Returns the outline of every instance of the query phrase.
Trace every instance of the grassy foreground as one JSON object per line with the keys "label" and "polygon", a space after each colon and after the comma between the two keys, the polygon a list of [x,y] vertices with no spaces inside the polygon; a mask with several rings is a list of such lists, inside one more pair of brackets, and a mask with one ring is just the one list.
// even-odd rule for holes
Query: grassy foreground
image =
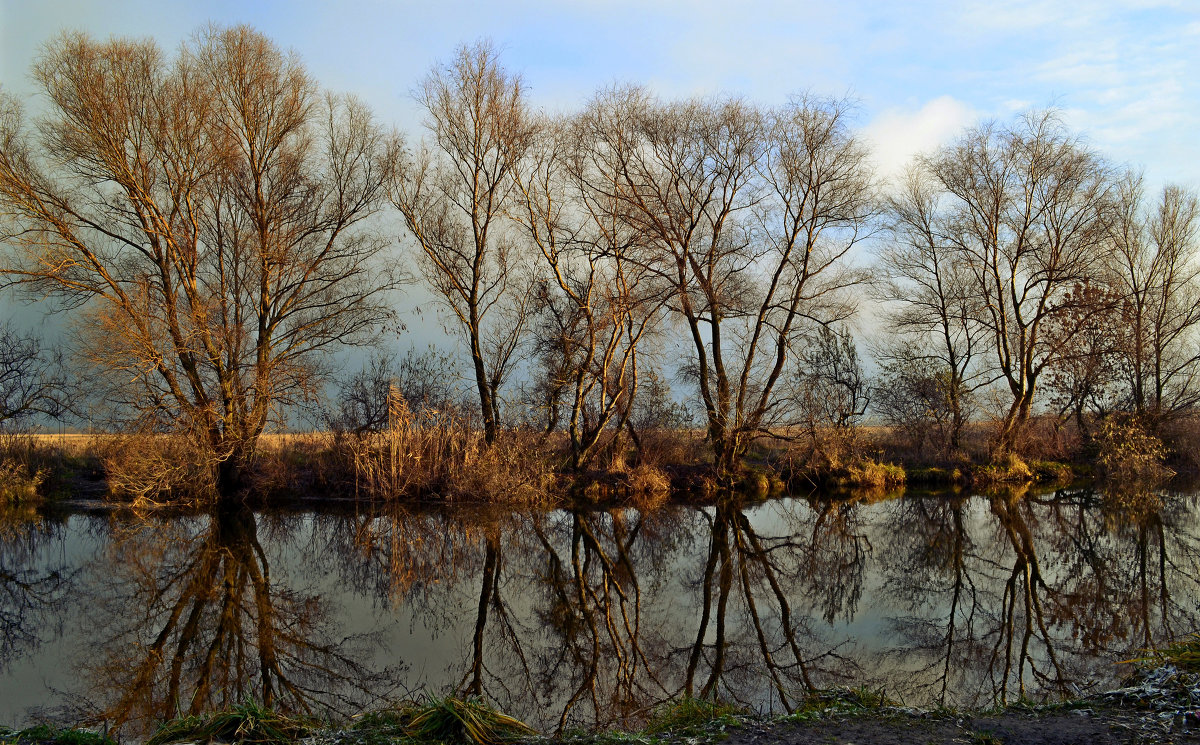
{"label": "grassy foreground", "polygon": [[[980,745],[1007,743],[1078,742],[1163,743],[1200,741],[1200,632],[1147,655],[1140,670],[1120,689],[1076,700],[1040,705],[1023,702],[986,711],[962,711],[951,708],[924,710],[900,706],[881,691],[864,687],[817,690],[807,693],[786,716],[764,716],[732,703],[683,697],[655,708],[639,731],[571,731],[549,738],[476,698],[443,697],[368,713],[341,724],[285,715],[249,702],[218,713],[176,719],[161,724],[145,745],[171,745],[175,743],[235,743],[253,745],[289,745],[300,742],[316,745],[512,745],[516,743],[557,743],[561,745],[705,745],[726,740],[732,745],[752,745],[766,736],[772,741],[805,745],[812,743],[885,742],[968,743]],[[93,731],[40,725],[18,731],[0,727],[0,745],[117,745],[108,735]]]}

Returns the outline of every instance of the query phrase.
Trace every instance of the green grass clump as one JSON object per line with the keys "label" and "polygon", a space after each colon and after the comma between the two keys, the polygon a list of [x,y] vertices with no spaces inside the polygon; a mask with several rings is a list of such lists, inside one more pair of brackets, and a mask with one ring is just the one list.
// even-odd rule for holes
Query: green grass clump
{"label": "green grass clump", "polygon": [[1068,464],[1056,461],[1030,461],[1029,466],[1036,481],[1044,483],[1061,484],[1068,484],[1076,477],[1073,468]]}
{"label": "green grass clump", "polygon": [[63,729],[44,724],[17,731],[0,728],[0,745],[115,745],[114,741],[106,736],[95,732],[73,729]]}
{"label": "green grass clump", "polygon": [[392,745],[409,740],[408,727],[414,711],[410,708],[393,708],[364,714],[356,716],[350,729],[353,733],[353,742],[357,745]]}
{"label": "green grass clump", "polygon": [[531,728],[514,718],[495,710],[477,699],[464,700],[451,697],[432,699],[424,705],[413,710],[406,729],[407,735],[414,740],[443,743],[472,743],[476,745],[496,745],[513,742],[536,734]]}
{"label": "green grass clump", "polygon": [[820,718],[828,714],[870,711],[895,704],[886,695],[882,689],[871,689],[864,685],[854,688],[833,688],[814,691],[808,694],[785,720],[792,721],[803,721]]}
{"label": "green grass clump", "polygon": [[647,734],[670,732],[674,734],[688,735],[722,726],[736,726],[741,723],[739,717],[747,713],[744,709],[733,704],[718,701],[699,699],[686,696],[662,705],[655,709],[645,730]]}
{"label": "green grass clump", "polygon": [[238,705],[229,710],[205,716],[191,716],[164,723],[145,745],[163,745],[176,742],[217,740],[233,743],[248,743],[264,745],[286,745],[308,735],[314,728],[314,723],[288,717],[265,708],[253,702]]}
{"label": "green grass clump", "polygon": [[1139,662],[1147,662],[1157,665],[1170,664],[1185,672],[1200,673],[1200,632],[1195,632],[1164,647],[1153,650],[1145,658],[1139,658]]}
{"label": "green grass clump", "polygon": [[1003,745],[1003,740],[998,737],[989,731],[985,730],[977,731],[971,733],[971,741],[972,745]]}

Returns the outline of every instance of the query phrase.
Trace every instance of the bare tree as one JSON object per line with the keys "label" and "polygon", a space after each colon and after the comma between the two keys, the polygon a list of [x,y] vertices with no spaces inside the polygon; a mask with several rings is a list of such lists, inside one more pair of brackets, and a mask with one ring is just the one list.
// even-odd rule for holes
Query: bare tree
{"label": "bare tree", "polygon": [[996,370],[1011,392],[1011,404],[1003,418],[993,446],[996,454],[1012,450],[1029,415],[1040,376],[1058,352],[1046,342],[1043,331],[1048,320],[1075,308],[1070,290],[1100,273],[1107,245],[1105,216],[1112,186],[1105,164],[1066,130],[1052,111],[1026,114],[1010,127],[988,122],[971,130],[925,163],[940,188],[943,204],[936,219],[939,240],[954,248],[971,273],[972,292],[981,300],[979,320],[987,329]]}
{"label": "bare tree", "polygon": [[795,410],[775,389],[790,364],[793,343],[806,323],[828,324],[845,318],[853,311],[840,290],[861,282],[865,275],[845,267],[846,254],[863,238],[874,209],[865,151],[850,133],[845,102],[802,98],[766,115],[738,100],[662,104],[643,98],[637,120],[639,141],[622,157],[620,198],[626,202],[628,219],[651,239],[658,255],[653,259],[673,288],[670,304],[686,329],[692,358],[688,367],[699,389],[719,473],[735,473],[751,441],[766,434],[780,434]]}
{"label": "bare tree", "polygon": [[446,381],[457,378],[453,358],[431,347],[423,352],[411,350],[399,357],[374,355],[357,371],[341,382],[334,409],[322,412],[322,424],[338,435],[347,434],[357,437],[386,430],[397,397],[403,400],[405,408],[419,421],[426,423],[460,410],[459,391]]}
{"label": "bare tree", "polygon": [[982,308],[981,299],[974,287],[972,273],[963,256],[939,234],[939,192],[927,171],[917,166],[907,173],[897,192],[886,201],[890,239],[881,249],[877,268],[880,278],[875,294],[890,306],[885,315],[885,328],[891,341],[876,351],[882,365],[884,382],[878,387],[881,413],[894,424],[917,429],[924,438],[933,428],[939,431],[938,443],[944,454],[961,448],[961,434],[970,413],[970,394],[992,381],[981,359],[986,348],[986,329],[979,319]]}
{"label": "bare tree", "polygon": [[66,390],[59,361],[55,355],[48,354],[35,336],[19,333],[10,323],[0,324],[0,433],[24,425],[30,419],[39,415],[58,417],[64,413],[66,401]]}
{"label": "bare tree", "polygon": [[385,197],[394,158],[388,141],[358,100],[320,93],[297,59],[247,27],[204,29],[169,62],[152,41],[95,41],[82,34],[66,35],[54,42],[36,64],[33,73],[50,100],[50,111],[31,134],[22,124],[18,104],[5,98],[0,117],[0,200],[8,249],[2,277],[81,309],[91,334],[87,354],[100,368],[120,373],[128,400],[146,420],[192,436],[212,464],[217,484],[225,490],[237,485],[254,456],[258,438],[278,407],[314,394],[323,357],[336,344],[354,341],[391,315],[383,294],[393,284],[390,272],[375,261],[387,244],[367,222]]}
{"label": "bare tree", "polygon": [[808,434],[814,455],[820,456],[823,467],[837,467],[856,451],[860,434],[859,426],[871,402],[872,391],[859,359],[856,346],[849,329],[840,324],[817,327],[814,334],[796,346],[801,346],[796,395],[804,427]]}
{"label": "bare tree", "polygon": [[1069,312],[1056,314],[1046,322],[1044,335],[1047,345],[1059,351],[1046,369],[1044,391],[1049,394],[1049,401],[1061,421],[1069,416],[1073,417],[1078,434],[1085,439],[1092,435],[1090,421],[1094,416],[1104,418],[1119,403],[1118,384],[1120,350],[1127,348],[1129,335],[1123,324],[1120,295],[1111,288],[1101,285],[1079,284],[1069,292],[1067,304]]}
{"label": "bare tree", "polygon": [[1200,201],[1195,194],[1177,186],[1166,186],[1154,204],[1147,206],[1141,176],[1129,174],[1119,183],[1117,212],[1110,228],[1114,246],[1112,280],[1115,292],[1122,298],[1121,324],[1126,337],[1120,345],[1121,367],[1129,389],[1130,409],[1155,427],[1165,418],[1200,402],[1200,347],[1197,343],[1197,332],[1200,327],[1200,264],[1197,259],[1200,224]]}
{"label": "bare tree", "polygon": [[391,197],[418,246],[422,275],[450,311],[469,348],[487,443],[494,442],[500,421],[499,391],[511,371],[526,319],[527,288],[521,285],[512,236],[505,231],[505,209],[510,205],[513,189],[512,168],[529,146],[537,129],[526,113],[523,81],[500,66],[497,50],[487,41],[461,47],[451,65],[434,68],[415,94],[426,111],[432,142],[424,143],[417,152],[403,156],[400,176]]}
{"label": "bare tree", "polygon": [[[517,185],[520,191],[521,222],[543,258],[545,277],[540,281],[536,295],[541,323],[537,346],[549,379],[545,383],[550,406],[558,407],[565,394],[570,396],[568,425],[572,468],[581,468],[590,461],[609,431],[616,438],[629,419],[638,385],[638,344],[652,330],[667,296],[662,283],[647,263],[645,237],[625,220],[624,203],[616,195],[619,184],[613,151],[628,134],[621,101],[600,99],[574,120],[544,125],[543,135],[518,167]],[[548,422],[558,419],[554,410]]]}

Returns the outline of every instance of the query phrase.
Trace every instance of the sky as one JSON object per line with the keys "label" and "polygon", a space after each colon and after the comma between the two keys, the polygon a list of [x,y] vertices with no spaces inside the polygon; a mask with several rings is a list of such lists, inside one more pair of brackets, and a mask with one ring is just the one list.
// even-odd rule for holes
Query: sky
{"label": "sky", "polygon": [[[1008,119],[1029,108],[1058,107],[1067,125],[1116,164],[1144,169],[1149,187],[1170,182],[1200,188],[1200,2],[1193,0],[976,0],[735,2],[730,0],[563,0],[516,2],[273,1],[147,0],[0,0],[0,86],[37,108],[36,90],[27,74],[42,45],[67,28],[96,36],[152,37],[170,51],[205,24],[249,24],[300,56],[314,78],[329,89],[356,94],[371,106],[380,120],[418,138],[422,120],[411,92],[434,64],[450,59],[458,45],[489,37],[501,50],[505,66],[524,75],[534,106],[556,113],[579,109],[598,88],[620,82],[643,83],[664,98],[734,94],[771,106],[803,92],[855,99],[862,136],[871,144],[880,176],[895,176],[915,154],[934,149],[984,118]],[[0,297],[0,312],[32,314],[28,308],[15,310]]]}
{"label": "sky", "polygon": [[1145,169],[1149,183],[1200,183],[1200,4],[1192,0],[1007,0],[784,2],[609,0],[502,2],[264,1],[0,0],[0,85],[23,97],[35,92],[27,73],[41,46],[64,29],[81,29],[99,38],[113,36],[151,37],[172,50],[203,24],[249,24],[300,55],[315,78],[328,88],[360,95],[382,120],[419,135],[420,117],[410,92],[432,65],[451,56],[457,45],[488,37],[501,48],[506,66],[523,74],[537,106],[557,112],[578,108],[599,88],[615,82],[643,82],[664,98],[733,93],[770,106],[804,91],[856,98],[863,135],[874,145],[877,165],[884,176],[898,172],[913,154],[937,147],[982,118],[1008,118],[1027,108],[1059,107],[1067,123],[1116,163]]}

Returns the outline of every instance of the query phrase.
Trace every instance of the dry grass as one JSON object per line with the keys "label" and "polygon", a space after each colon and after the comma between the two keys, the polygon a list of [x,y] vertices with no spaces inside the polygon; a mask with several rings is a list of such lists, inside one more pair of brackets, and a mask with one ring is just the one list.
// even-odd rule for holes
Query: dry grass
{"label": "dry grass", "polygon": [[453,415],[426,417],[419,422],[400,397],[391,402],[388,428],[380,432],[340,436],[334,443],[335,458],[346,465],[352,476],[354,493],[362,496],[391,499],[408,496],[433,496],[453,500],[538,504],[550,502],[555,478],[549,466],[550,459],[538,439],[528,432],[504,430],[490,447],[486,444],[483,433]]}
{"label": "dry grass", "polygon": [[131,500],[135,506],[152,506],[165,503],[198,502],[211,500],[216,494],[213,464],[205,457],[206,450],[197,446],[187,437],[163,434],[116,436],[94,443],[95,451],[98,455],[105,475],[110,495]]}
{"label": "dry grass", "polygon": [[832,475],[831,480],[834,485],[873,488],[890,488],[905,485],[907,476],[905,470],[900,466],[894,464],[878,462],[870,458],[860,458],[839,469]]}
{"label": "dry grass", "polygon": [[79,456],[71,455],[65,448],[55,446],[36,435],[12,433],[2,433],[0,437],[0,504],[37,501],[63,490],[63,477],[69,474]]}
{"label": "dry grass", "polygon": [[632,506],[643,512],[652,511],[661,507],[669,500],[671,493],[671,485],[670,480],[664,472],[655,466],[643,463],[637,465],[630,469],[622,476],[622,480],[627,490],[627,502]]}
{"label": "dry grass", "polygon": [[522,722],[491,707],[476,699],[458,699],[451,696],[439,699],[432,699],[413,711],[407,727],[407,735],[415,741],[423,743],[485,745],[502,745],[522,740],[537,734],[532,729]]}

